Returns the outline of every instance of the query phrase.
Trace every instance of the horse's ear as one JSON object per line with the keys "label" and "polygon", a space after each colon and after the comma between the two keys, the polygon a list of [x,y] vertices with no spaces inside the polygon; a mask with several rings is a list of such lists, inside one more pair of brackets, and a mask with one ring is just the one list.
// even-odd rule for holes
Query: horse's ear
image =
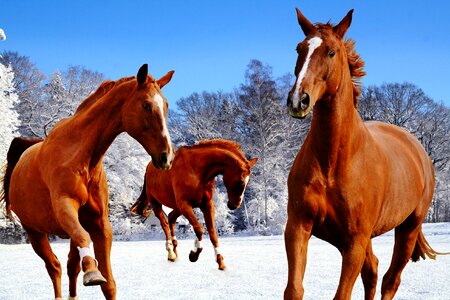
{"label": "horse's ear", "polygon": [[138,85],[141,85],[145,83],[147,79],[148,71],[148,64],[143,64],[139,70],[137,74],[137,77]]}
{"label": "horse's ear", "polygon": [[158,86],[161,88],[167,84],[171,79],[174,73],[174,70],[171,70],[165,75],[159,79],[157,81]]}
{"label": "horse's ear", "polygon": [[297,7],[296,9],[297,13],[298,22],[302,29],[302,30],[306,37],[307,36],[315,32],[317,29],[300,11]]}
{"label": "horse's ear", "polygon": [[258,160],[258,157],[256,157],[252,159],[249,161],[249,164],[250,168],[254,166]]}
{"label": "horse's ear", "polygon": [[340,23],[333,28],[334,32],[342,39],[344,38],[346,32],[350,26],[352,21],[353,8],[347,14],[341,21]]}

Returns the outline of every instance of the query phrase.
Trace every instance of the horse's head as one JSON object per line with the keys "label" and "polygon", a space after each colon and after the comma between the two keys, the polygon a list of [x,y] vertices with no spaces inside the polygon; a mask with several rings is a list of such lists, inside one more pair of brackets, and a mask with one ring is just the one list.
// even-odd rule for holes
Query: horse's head
{"label": "horse's head", "polygon": [[347,50],[343,39],[345,34],[351,23],[353,10],[350,10],[348,14],[344,17],[338,25],[334,26],[327,24],[320,24],[314,25],[303,16],[301,12],[297,8],[297,13],[298,21],[306,37],[296,48],[298,55],[295,69],[296,81],[288,97],[288,101],[289,112],[292,117],[299,118],[305,118],[317,101],[324,99],[330,99],[335,95],[341,84],[349,69],[349,65],[347,61]]}
{"label": "horse's head", "polygon": [[123,107],[122,116],[122,123],[125,131],[140,143],[151,156],[154,164],[157,168],[166,169],[170,169],[174,156],[174,150],[167,127],[167,123],[168,103],[161,92],[161,88],[167,84],[171,79],[174,71],[171,71],[158,80],[154,80],[148,73],[148,65],[144,64],[139,70],[137,74],[137,79],[136,88]]}
{"label": "horse's head", "polygon": [[243,199],[245,190],[248,184],[250,177],[251,171],[250,169],[254,166],[258,159],[257,157],[253,158],[254,159],[243,161],[237,161],[238,168],[230,168],[224,172],[223,176],[223,180],[227,190],[229,200],[227,205],[229,209],[233,210],[240,207],[241,203]]}

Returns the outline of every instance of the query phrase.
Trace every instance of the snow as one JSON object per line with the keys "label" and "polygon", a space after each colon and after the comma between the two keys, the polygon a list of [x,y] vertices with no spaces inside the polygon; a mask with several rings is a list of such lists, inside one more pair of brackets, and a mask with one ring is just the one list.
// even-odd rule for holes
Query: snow
{"label": "snow", "polygon": [[[174,263],[168,262],[164,241],[148,241],[114,242],[112,250],[112,266],[117,285],[117,299],[282,299],[287,277],[287,265],[283,237],[278,235],[270,237],[238,237],[220,238],[220,247],[228,268],[223,272],[218,270],[214,258],[214,251],[210,241],[204,240],[204,249],[197,263],[191,263],[188,259],[188,253],[193,247],[193,239],[179,241],[179,260]],[[43,299],[53,299],[53,292],[51,284],[42,261],[33,251],[30,245],[0,245],[0,299]],[[450,299],[450,256],[440,256],[435,260],[427,260],[416,263],[409,262],[403,273],[401,285],[395,299]],[[309,245],[307,266],[304,283],[305,291],[305,299],[332,299],[337,287],[340,270],[341,258],[339,253],[335,248],[320,240],[312,238]],[[391,232],[373,240],[373,249],[379,260],[379,280],[376,299],[380,298],[381,279],[389,265],[393,244],[393,234]],[[424,232],[431,246],[438,251],[450,251],[450,222],[449,223],[424,224]],[[83,287],[79,275],[78,290],[80,299],[103,299],[100,287]],[[51,243],[55,253],[60,259],[64,274],[69,245],[65,242]],[[363,285],[358,278],[353,291],[353,299],[363,299]],[[68,295],[68,276],[63,275],[63,293],[66,300]]]}

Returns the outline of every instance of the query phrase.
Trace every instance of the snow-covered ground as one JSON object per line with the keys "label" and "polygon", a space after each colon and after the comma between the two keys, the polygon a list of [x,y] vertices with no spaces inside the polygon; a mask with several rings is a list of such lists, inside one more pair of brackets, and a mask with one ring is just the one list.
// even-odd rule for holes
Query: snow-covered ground
{"label": "snow-covered ground", "polygon": [[[193,245],[193,240],[180,240],[179,247],[180,259],[175,263],[169,263],[166,258],[164,241],[148,241],[114,242],[112,252],[112,265],[117,285],[117,299],[276,299],[282,299],[287,276],[287,263],[282,235],[272,237],[246,237],[220,238],[221,248],[228,268],[225,272],[219,271],[213,257],[213,250],[211,244],[205,240],[205,248],[198,262],[192,264],[188,259],[188,254]],[[53,293],[50,281],[42,261],[33,251],[30,245],[0,245],[0,299],[53,299]],[[403,273],[402,280],[396,299],[450,299],[450,256],[438,256],[437,260],[427,260],[408,264]],[[305,299],[332,299],[337,286],[340,270],[341,257],[337,250],[325,242],[312,238],[309,245],[308,262],[305,278]],[[424,232],[432,247],[438,251],[450,251],[450,223],[424,224]],[[393,240],[392,232],[372,240],[374,251],[379,259],[379,279],[377,299],[379,299],[381,277],[387,270],[392,252]],[[100,287],[83,287],[80,275],[78,286],[80,299],[103,299]],[[52,243],[54,251],[62,263],[64,275],[68,248],[68,242]],[[353,299],[363,299],[363,286],[359,278],[353,292]],[[63,275],[63,292],[66,299],[68,294],[68,277]]]}

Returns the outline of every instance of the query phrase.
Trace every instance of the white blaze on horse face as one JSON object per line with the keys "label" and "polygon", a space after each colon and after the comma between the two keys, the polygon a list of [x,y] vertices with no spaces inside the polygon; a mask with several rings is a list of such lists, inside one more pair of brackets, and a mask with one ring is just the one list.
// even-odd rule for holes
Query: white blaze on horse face
{"label": "white blaze on horse face", "polygon": [[244,188],[242,193],[240,197],[240,201],[242,201],[244,196],[245,191],[249,181],[250,177],[250,175],[248,175],[244,180]]}
{"label": "white blaze on horse face", "polygon": [[[162,133],[163,137],[166,137],[170,142],[170,135],[167,126],[167,122],[164,113],[164,108],[163,110],[164,104],[164,102],[162,96],[158,93],[156,93],[154,97],[154,101],[155,101],[159,109],[161,114],[162,126]],[[169,141],[169,155],[172,155],[173,151],[172,150],[172,145]]]}
{"label": "white blaze on horse face", "polygon": [[308,69],[311,57],[314,51],[321,45],[323,40],[319,37],[314,37],[307,41],[309,46],[307,55],[305,61],[299,74],[296,81],[295,88],[292,101],[293,105],[294,108],[298,108],[300,103],[299,93],[299,89]]}

